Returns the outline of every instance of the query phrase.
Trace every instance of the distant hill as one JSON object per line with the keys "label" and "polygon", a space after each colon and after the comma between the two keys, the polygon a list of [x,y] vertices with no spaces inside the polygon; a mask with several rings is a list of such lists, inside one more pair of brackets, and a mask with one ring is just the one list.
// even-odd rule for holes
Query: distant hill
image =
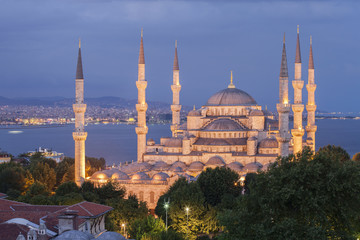
{"label": "distant hill", "polygon": [[[8,105],[15,106],[19,105],[32,106],[50,106],[67,107],[71,107],[75,100],[74,98],[54,97],[40,97],[18,98],[8,98],[0,96],[0,105]],[[98,106],[104,108],[118,108],[135,109],[135,105],[138,101],[134,99],[131,100],[119,97],[107,96],[102,97],[94,98],[85,98],[85,101],[88,106]],[[149,109],[153,109],[170,108],[170,104],[162,102],[148,101]]]}

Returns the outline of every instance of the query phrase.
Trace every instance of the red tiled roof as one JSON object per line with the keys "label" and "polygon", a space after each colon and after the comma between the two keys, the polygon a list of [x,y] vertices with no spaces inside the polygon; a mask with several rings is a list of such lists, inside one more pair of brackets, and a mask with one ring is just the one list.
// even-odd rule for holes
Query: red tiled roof
{"label": "red tiled roof", "polygon": [[25,237],[26,239],[27,233],[29,230],[29,228],[23,225],[11,223],[1,223],[0,226],[1,231],[0,232],[0,239],[13,239],[15,240],[19,234],[20,233],[22,233]]}
{"label": "red tiled roof", "polygon": [[40,219],[41,218],[46,216],[50,213],[46,211],[39,211],[35,212],[27,211],[0,211],[0,223],[3,223],[11,219],[16,218],[23,218],[32,222],[39,225]]}
{"label": "red tiled roof", "polygon": [[35,212],[38,211],[55,212],[59,210],[61,210],[69,206],[64,205],[62,206],[55,205],[15,205],[11,207],[16,211],[31,211]]}
{"label": "red tiled roof", "polygon": [[2,193],[0,193],[0,198],[6,198],[8,196],[6,194]]}
{"label": "red tiled roof", "polygon": [[0,211],[7,211],[11,210],[13,211],[15,210],[10,207],[17,205],[30,205],[25,203],[13,201],[4,199],[0,199]]}

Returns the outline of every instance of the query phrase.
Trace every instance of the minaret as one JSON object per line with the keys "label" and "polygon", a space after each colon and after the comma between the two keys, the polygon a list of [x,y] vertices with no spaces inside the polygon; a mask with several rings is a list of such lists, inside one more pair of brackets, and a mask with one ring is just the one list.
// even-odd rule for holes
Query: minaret
{"label": "minaret", "polygon": [[277,109],[279,116],[279,132],[276,137],[279,144],[279,156],[285,156],[289,155],[289,142],[291,138],[289,131],[289,118],[290,106],[288,98],[288,73],[287,62],[285,42],[285,35],[284,33],[283,45],[281,65],[280,69],[279,82],[279,102],[277,105]]}
{"label": "minaret", "polygon": [[317,129],[317,127],[315,124],[315,110],[316,112],[315,95],[316,85],[314,79],[314,64],[313,60],[312,43],[312,38],[310,35],[310,51],[309,56],[308,77],[308,83],[306,86],[308,93],[308,102],[306,106],[307,112],[307,124],[306,129],[307,133],[307,137],[309,140],[308,144],[313,151],[315,151],[315,133]]}
{"label": "minaret", "polygon": [[177,50],[177,41],[175,41],[175,52],[173,70],[173,84],[171,85],[171,89],[173,93],[173,101],[171,106],[172,116],[172,123],[171,128],[173,138],[175,135],[176,137],[176,132],[180,123],[180,113],[181,107],[179,98],[179,94],[181,89],[181,86],[179,82],[179,68]]}
{"label": "minaret", "polygon": [[138,68],[138,79],[136,84],[138,91],[138,102],[136,105],[136,109],[138,113],[137,127],[135,128],[137,136],[137,162],[143,162],[143,156],[146,151],[146,135],[148,131],[146,124],[146,113],[148,106],[146,102],[145,91],[147,86],[147,82],[145,79],[145,61],[144,57],[143,38],[143,30],[141,30],[141,39],[139,55]]}
{"label": "minaret", "polygon": [[295,68],[295,74],[294,79],[292,83],[294,90],[294,105],[293,103],[292,108],[294,115],[294,123],[293,128],[291,132],[294,140],[293,151],[294,155],[295,154],[302,151],[303,140],[302,139],[304,134],[304,130],[302,124],[302,114],[304,109],[304,105],[302,103],[302,89],[304,85],[304,81],[301,78],[301,55],[300,51],[299,30],[299,25],[297,28],[297,43],[296,47]]}
{"label": "minaret", "polygon": [[76,96],[75,100],[75,104],[73,104],[73,108],[75,115],[75,132],[73,132],[73,138],[75,142],[75,182],[79,187],[84,182],[85,176],[85,141],[87,137],[87,132],[84,131],[85,118],[84,117],[86,109],[86,104],[84,104],[84,81],[82,65],[81,52],[81,43],[79,38],[79,48],[77,66],[75,85],[75,92]]}

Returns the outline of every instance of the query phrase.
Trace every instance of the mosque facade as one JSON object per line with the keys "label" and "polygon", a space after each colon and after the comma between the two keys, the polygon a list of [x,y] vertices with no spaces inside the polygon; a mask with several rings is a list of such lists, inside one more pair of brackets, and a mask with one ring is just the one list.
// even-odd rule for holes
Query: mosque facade
{"label": "mosque facade", "polygon": [[[176,43],[173,70],[173,83],[171,87],[173,94],[173,99],[171,107],[172,115],[172,121],[171,128],[172,136],[163,138],[157,143],[152,139],[146,139],[148,129],[146,122],[146,115],[147,105],[145,96],[147,84],[145,76],[145,62],[143,34],[141,36],[138,70],[138,77],[136,84],[138,91],[138,102],[136,106],[138,117],[137,125],[135,130],[137,135],[137,162],[126,164],[120,167],[96,172],[90,177],[90,181],[100,185],[110,180],[116,181],[125,187],[127,196],[134,194],[142,201],[146,201],[150,209],[154,209],[160,196],[180,177],[184,177],[190,181],[194,181],[201,172],[207,168],[227,167],[237,172],[243,177],[248,173],[267,169],[270,163],[274,162],[278,156],[286,156],[292,153],[300,152],[304,146],[308,146],[315,151],[315,134],[316,130],[315,119],[315,95],[314,66],[311,39],[310,46],[307,89],[308,93],[307,109],[307,127],[302,127],[304,105],[302,99],[302,91],[304,83],[301,77],[301,60],[299,31],[298,29],[295,64],[295,75],[292,84],[294,91],[294,103],[290,105],[289,96],[289,86],[287,61],[284,35],[282,55],[279,79],[279,101],[276,107],[278,116],[261,107],[252,96],[235,86],[231,72],[230,83],[226,88],[217,92],[208,99],[205,105],[198,109],[194,109],[187,114],[187,122],[180,124],[180,71]],[[294,117],[293,127],[289,130],[289,116],[292,109]],[[75,154],[75,161],[78,161],[79,156]],[[83,127],[80,132],[84,133]]]}

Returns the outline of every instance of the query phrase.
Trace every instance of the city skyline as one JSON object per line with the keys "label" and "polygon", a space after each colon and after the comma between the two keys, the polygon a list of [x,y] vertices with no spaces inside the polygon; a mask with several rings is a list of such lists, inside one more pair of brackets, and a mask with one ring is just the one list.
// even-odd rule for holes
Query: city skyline
{"label": "city skyline", "polygon": [[[283,31],[286,36],[290,82],[294,77],[294,69],[296,34],[296,26],[300,24],[300,35],[303,65],[303,80],[307,80],[307,70],[310,33],[313,37],[313,47],[316,72],[315,77],[318,87],[316,99],[320,111],[360,111],[354,99],[359,83],[357,79],[360,75],[357,44],[360,34],[353,30],[358,17],[356,14],[360,4],[354,1],[307,1],[299,3],[295,1],[249,1],[217,3],[205,1],[79,1],[75,3],[68,1],[59,1],[47,2],[38,0],[28,3],[22,0],[20,5],[7,1],[2,1],[0,28],[3,37],[0,41],[0,59],[3,96],[9,97],[20,96],[58,96],[71,97],[74,93],[73,89],[78,37],[82,38],[83,60],[86,84],[84,97],[116,96],[131,99],[136,98],[136,85],[138,47],[140,39],[140,29],[144,27],[144,39],[146,70],[148,84],[147,99],[154,101],[171,102],[172,69],[174,42],[178,39],[178,48],[180,71],[180,80],[183,88],[180,94],[180,100],[185,106],[194,103],[199,107],[214,93],[228,86],[230,79],[230,70],[234,71],[234,83],[236,87],[245,91],[252,95],[259,105],[275,110],[275,105],[278,100],[278,79],[280,67]],[[293,102],[292,89],[289,98]],[[307,97],[304,90],[304,104]],[[342,86],[352,86],[346,89]]]}

